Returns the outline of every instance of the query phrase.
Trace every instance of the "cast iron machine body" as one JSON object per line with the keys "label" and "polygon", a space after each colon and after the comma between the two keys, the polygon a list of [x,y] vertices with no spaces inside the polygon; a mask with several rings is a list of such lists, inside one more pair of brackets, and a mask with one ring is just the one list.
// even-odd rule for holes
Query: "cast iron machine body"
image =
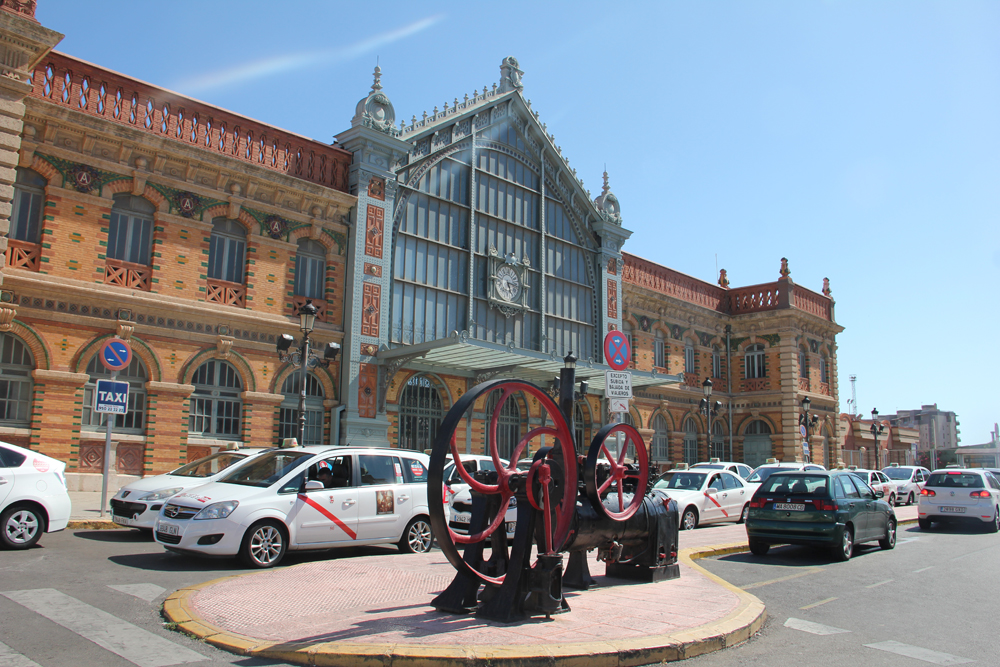
{"label": "cast iron machine body", "polygon": [[[456,401],[439,428],[430,461],[428,495],[432,528],[443,552],[457,571],[456,578],[432,603],[440,612],[471,613],[500,622],[512,622],[534,615],[549,615],[569,610],[562,587],[585,589],[597,584],[588,571],[586,553],[596,548],[609,576],[657,581],[679,576],[677,561],[678,512],[676,504],[659,490],[647,491],[649,483],[648,453],[636,428],[626,424],[607,424],[596,433],[585,456],[576,451],[573,420],[575,370],[569,362],[560,377],[560,405],[533,383],[514,379],[492,380],[477,385]],[[473,408],[488,402],[494,409],[487,417],[487,453],[492,457],[495,470],[470,473],[463,465],[456,435],[472,425],[467,418]],[[504,405],[509,400],[540,405],[546,424],[529,429],[517,442],[508,458],[499,456],[497,426]],[[451,455],[457,473],[470,488],[472,508],[468,534],[454,533],[445,520],[443,471]],[[517,518],[513,538],[508,540],[504,517],[512,498],[516,504]],[[517,467],[529,451],[534,452],[528,470]],[[563,554],[570,555],[564,572]],[[497,400],[486,401],[496,391]]]}

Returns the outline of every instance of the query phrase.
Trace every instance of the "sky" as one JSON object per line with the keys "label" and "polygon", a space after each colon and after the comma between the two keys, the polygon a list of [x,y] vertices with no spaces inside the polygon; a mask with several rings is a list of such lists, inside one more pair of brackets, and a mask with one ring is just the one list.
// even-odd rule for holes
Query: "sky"
{"label": "sky", "polygon": [[369,3],[175,0],[168,3],[104,0],[98,5],[65,0],[39,0],[37,19],[66,36],[57,50],[324,142],[348,127],[357,102],[369,91],[376,60],[399,121],[497,83],[501,59],[513,54],[523,70],[524,93],[594,197],[600,192],[605,166],[632,238],[623,249],[709,282],[725,267],[733,287],[775,281],[785,256],[794,282],[819,292],[827,276],[837,305],[840,410],[850,411],[851,375],[856,376],[857,412],[886,414],[927,404],[958,413],[962,445],[985,443],[1000,415],[990,378],[1000,376],[1000,362],[979,337],[997,329],[997,280],[1000,268],[1000,2],[906,0],[575,2],[397,2]]}

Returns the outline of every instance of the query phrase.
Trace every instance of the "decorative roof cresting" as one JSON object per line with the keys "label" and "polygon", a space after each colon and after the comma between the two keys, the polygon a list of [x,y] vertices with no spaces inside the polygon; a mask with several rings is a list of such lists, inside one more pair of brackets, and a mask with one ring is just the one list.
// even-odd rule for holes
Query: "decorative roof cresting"
{"label": "decorative roof cresting", "polygon": [[501,79],[498,93],[502,94],[512,90],[523,91],[523,85],[521,82],[521,78],[523,71],[519,69],[519,64],[516,58],[512,56],[507,56],[502,62],[500,67],[501,71]]}
{"label": "decorative roof cresting", "polygon": [[602,193],[594,201],[595,207],[604,220],[620,225],[622,224],[622,219],[619,202],[616,196],[610,190],[608,173],[606,170],[603,174],[603,184]]}
{"label": "decorative roof cresting", "polygon": [[360,100],[356,108],[356,113],[351,122],[352,127],[362,126],[371,128],[395,137],[399,134],[399,130],[394,127],[395,119],[394,107],[388,97],[382,91],[382,86],[380,82],[381,72],[380,66],[376,66],[374,73],[374,80],[371,91],[366,97]]}

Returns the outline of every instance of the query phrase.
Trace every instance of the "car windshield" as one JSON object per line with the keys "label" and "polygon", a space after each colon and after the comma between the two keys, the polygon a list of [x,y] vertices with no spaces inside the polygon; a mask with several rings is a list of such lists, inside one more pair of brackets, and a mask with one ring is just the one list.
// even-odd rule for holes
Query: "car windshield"
{"label": "car windshield", "polygon": [[725,469],[725,466],[718,464],[697,464],[692,467],[704,469]]}
{"label": "car windshield", "polygon": [[791,474],[783,474],[781,475],[772,475],[763,483],[758,492],[764,494],[812,495],[828,497],[828,477],[819,475]]}
{"label": "car windshield", "polygon": [[935,487],[982,488],[984,488],[983,478],[980,474],[972,473],[946,472],[948,473],[932,473],[926,486]]}
{"label": "car windshield", "polygon": [[909,480],[912,474],[912,469],[909,468],[893,467],[882,469],[882,472],[891,479],[898,480]]}
{"label": "car windshield", "polygon": [[247,454],[229,451],[225,451],[196,460],[168,473],[172,475],[195,478],[202,478],[214,475],[224,470],[233,464],[246,458]]}
{"label": "car windshield", "polygon": [[282,478],[304,459],[313,455],[305,452],[283,450],[266,453],[256,458],[246,465],[242,466],[223,477],[220,482],[250,486],[263,487],[268,487]]}
{"label": "car windshield", "polygon": [[775,466],[769,467],[760,467],[753,472],[747,480],[749,482],[762,482],[774,473],[780,471],[782,468]]}
{"label": "car windshield", "polygon": [[655,483],[653,488],[664,489],[693,490],[699,490],[702,486],[707,474],[688,472],[673,471],[665,474]]}

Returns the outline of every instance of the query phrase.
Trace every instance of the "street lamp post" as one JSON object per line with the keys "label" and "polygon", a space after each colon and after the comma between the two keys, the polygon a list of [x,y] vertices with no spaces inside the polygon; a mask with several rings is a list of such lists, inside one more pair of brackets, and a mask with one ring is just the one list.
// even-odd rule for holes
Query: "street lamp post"
{"label": "street lamp post", "polygon": [[[818,415],[814,414],[810,415],[809,410],[811,406],[811,399],[807,396],[802,399],[801,403],[802,411],[799,416],[799,422],[800,428],[804,437],[804,444],[808,445],[812,427],[816,426],[819,420]],[[811,450],[807,449],[805,455],[806,463],[811,462]]]}
{"label": "street lamp post", "polygon": [[722,407],[721,401],[711,402],[713,384],[710,378],[706,377],[705,381],[702,383],[704,398],[700,401],[699,408],[700,413],[706,416],[706,422],[707,426],[706,435],[708,454],[709,459],[711,458],[712,418],[717,416]]}
{"label": "street lamp post", "polygon": [[883,425],[878,422],[879,413],[877,409],[873,409],[871,413],[872,415],[872,424],[870,430],[874,440],[875,470],[880,469],[880,456],[878,444],[878,436],[882,434],[884,429]]}
{"label": "street lamp post", "polygon": [[312,304],[311,300],[307,300],[299,309],[300,329],[303,335],[296,352],[288,353],[294,343],[294,338],[287,334],[282,334],[278,339],[276,348],[280,361],[299,368],[301,372],[298,406],[298,444],[305,444],[306,414],[305,406],[307,391],[307,381],[309,369],[320,367],[328,367],[336,358],[340,350],[340,345],[336,343],[328,343],[321,358],[310,347],[309,337],[314,328],[318,309]]}

